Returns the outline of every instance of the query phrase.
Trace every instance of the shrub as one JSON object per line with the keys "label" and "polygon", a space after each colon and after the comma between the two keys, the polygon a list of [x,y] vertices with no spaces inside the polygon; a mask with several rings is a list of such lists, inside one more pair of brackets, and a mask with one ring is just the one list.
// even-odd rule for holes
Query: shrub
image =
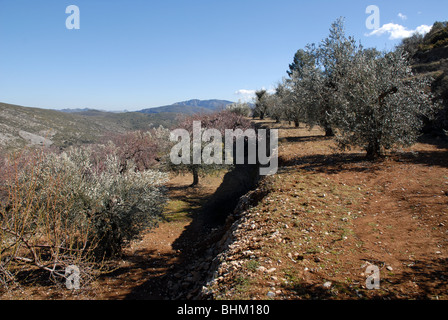
{"label": "shrub", "polygon": [[[5,280],[18,263],[27,263],[41,269],[50,271],[52,275],[63,276],[63,270],[69,265],[74,264],[84,271],[91,269],[90,262],[119,254],[126,243],[138,237],[144,229],[154,227],[161,213],[166,200],[163,184],[167,181],[167,174],[153,170],[136,171],[136,165],[130,160],[126,165],[127,170],[123,171],[116,146],[109,144],[101,146],[75,147],[59,154],[52,152],[40,151],[24,153],[6,160],[1,172],[3,179],[1,184],[0,229],[1,236],[0,251],[0,272]],[[103,159],[94,158],[95,153],[101,153],[102,149],[107,156]]]}
{"label": "shrub", "polygon": [[227,107],[226,109],[232,112],[245,117],[250,117],[252,114],[252,109],[248,103],[247,103],[237,102],[239,103],[234,103],[228,106]]}
{"label": "shrub", "polygon": [[[118,154],[113,152],[114,145],[97,146],[97,152],[107,148],[109,153],[103,161],[92,162],[93,154],[92,147],[74,148],[61,154],[52,153],[47,156],[43,165],[43,170],[39,174],[39,178],[45,181],[49,178],[48,173],[61,172],[69,178],[60,192],[73,195],[75,216],[85,216],[92,221],[93,225],[94,236],[98,239],[97,254],[103,254],[110,256],[120,253],[125,242],[135,239],[143,229],[154,226],[165,202],[163,183],[167,181],[167,174],[152,170],[138,170],[134,162],[129,160],[125,165],[127,169],[123,171],[123,163]],[[45,197],[45,191],[41,194]]]}
{"label": "shrub", "polygon": [[92,268],[94,243],[92,225],[86,216],[76,211],[75,200],[75,195],[66,192],[70,177],[62,172],[51,172],[43,166],[46,155],[42,152],[24,153],[5,159],[0,171],[2,180],[0,187],[2,194],[0,209],[0,280],[5,287],[15,280],[14,274],[22,263],[32,267],[48,271],[52,277],[57,276],[64,277],[64,269],[70,265],[77,265],[82,269],[83,279],[88,279],[94,272]]}

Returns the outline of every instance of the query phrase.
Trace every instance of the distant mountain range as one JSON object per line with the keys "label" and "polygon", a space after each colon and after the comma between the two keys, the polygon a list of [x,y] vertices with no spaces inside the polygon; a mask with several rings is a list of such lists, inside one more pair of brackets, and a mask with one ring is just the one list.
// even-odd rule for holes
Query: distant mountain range
{"label": "distant mountain range", "polygon": [[73,109],[60,109],[55,111],[59,111],[67,113],[76,113],[92,111],[96,111],[95,109],[85,108],[77,108]]}
{"label": "distant mountain range", "polygon": [[87,143],[92,143],[111,133],[117,133],[135,130],[144,130],[161,125],[168,128],[174,126],[177,120],[178,114],[208,113],[224,108],[233,102],[224,100],[189,100],[171,105],[147,109],[135,112],[110,112],[88,108],[53,110],[19,106],[0,102],[0,150],[21,148],[27,145],[32,146],[38,145],[54,146],[63,148],[74,144]]}
{"label": "distant mountain range", "polygon": [[120,113],[126,113],[130,112],[128,110],[112,111],[101,110],[97,109],[87,108],[75,108],[73,109],[67,108],[65,109],[57,109],[54,111],[58,111],[66,113],[80,113],[99,112]]}
{"label": "distant mountain range", "polygon": [[64,148],[74,144],[93,143],[112,133],[122,133],[127,131],[144,130],[161,125],[168,128],[175,124],[177,115],[172,113],[145,114],[136,112],[118,113],[101,111],[89,109],[77,109],[61,111],[19,106],[0,102],[0,151],[9,149],[14,150],[20,149],[26,146],[52,146]]}
{"label": "distant mountain range", "polygon": [[187,114],[204,113],[208,113],[222,109],[229,105],[233,103],[233,102],[225,100],[215,100],[217,99],[209,100],[202,100],[195,99],[191,100],[180,102],[165,106],[150,108],[138,111],[136,112],[148,114],[163,113],[176,113]]}
{"label": "distant mountain range", "polygon": [[[148,114],[170,113],[183,114],[210,113],[225,108],[229,105],[235,103],[231,101],[214,99],[210,100],[203,100],[194,99],[186,101],[179,102],[169,105],[149,108],[141,110],[135,112],[139,113]],[[62,109],[56,110],[66,113],[71,113],[86,114],[100,112],[113,112],[88,108],[77,108],[75,109]],[[129,112],[126,110],[118,112],[123,113]]]}

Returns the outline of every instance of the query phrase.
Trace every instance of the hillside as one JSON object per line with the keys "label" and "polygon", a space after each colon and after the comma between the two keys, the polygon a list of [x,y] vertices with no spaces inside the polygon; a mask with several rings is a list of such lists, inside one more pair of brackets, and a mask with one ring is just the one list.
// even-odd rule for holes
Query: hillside
{"label": "hillside", "polygon": [[117,133],[135,130],[145,130],[156,126],[172,127],[180,114],[208,113],[224,107],[233,102],[222,100],[188,100],[190,101],[179,102],[169,106],[147,109],[136,112],[109,112],[90,109],[72,109],[52,110],[26,107],[4,103],[0,103],[0,149],[17,149],[28,145],[65,147],[74,144],[94,142],[109,132]]}
{"label": "hillside", "polygon": [[154,126],[163,125],[167,127],[171,126],[175,122],[175,114],[166,114],[148,115],[134,112],[124,113],[114,113],[90,110],[73,113],[43,109],[24,107],[10,104],[0,103],[0,148],[5,149],[16,149],[28,145],[40,145],[61,147],[65,147],[74,144],[94,142],[109,132],[117,133],[132,130],[144,130]]}
{"label": "hillside", "polygon": [[[386,160],[374,163],[366,161],[361,149],[341,154],[334,153],[335,141],[318,129],[310,131],[270,122],[269,126],[280,129],[280,172],[267,182],[271,192],[261,200],[236,212],[228,232],[214,248],[220,253],[215,258],[206,287],[202,289],[203,297],[218,299],[297,299],[301,300],[328,299],[344,300],[349,299],[447,299],[447,259],[448,255],[446,239],[448,218],[448,144],[435,140],[425,140],[410,148],[389,154]],[[369,265],[379,268],[380,287],[377,291],[366,289]]]}
{"label": "hillside", "polygon": [[443,134],[440,129],[448,130],[448,22],[436,22],[430,32],[423,38],[414,37],[405,41],[405,48],[412,54],[411,58],[414,72],[421,76],[431,76],[434,80],[432,84],[432,91],[435,95],[436,99],[442,102],[443,106],[443,110],[438,113],[436,120],[429,123],[426,129],[427,132],[432,131],[438,134]]}
{"label": "hillside", "polygon": [[[215,210],[204,210],[205,204],[216,196],[225,183],[237,183],[239,177],[221,174],[205,178],[197,188],[190,188],[191,176],[173,176],[168,184],[170,199],[164,211],[165,220],[158,228],[144,235],[141,240],[130,243],[124,255],[114,262],[113,272],[104,274],[88,288],[74,294],[55,285],[36,287],[23,287],[20,292],[20,298],[45,299],[139,299],[310,300],[333,299],[337,300],[392,299],[446,299],[448,286],[446,279],[448,253],[446,239],[448,220],[448,145],[435,140],[422,141],[414,146],[391,154],[383,162],[366,162],[362,149],[340,154],[334,153],[335,141],[318,128],[311,130],[265,121],[258,124],[279,129],[280,141],[279,151],[280,161],[278,174],[261,182],[258,186],[241,198],[235,210],[231,210],[224,225],[209,225],[204,223],[216,214]],[[380,289],[371,291],[366,286],[369,266],[379,267]]]}
{"label": "hillside", "polygon": [[218,110],[225,107],[234,102],[223,100],[200,100],[195,99],[191,100],[175,103],[171,105],[152,108],[142,110],[137,112],[149,114],[158,113],[178,113],[185,114],[206,113]]}

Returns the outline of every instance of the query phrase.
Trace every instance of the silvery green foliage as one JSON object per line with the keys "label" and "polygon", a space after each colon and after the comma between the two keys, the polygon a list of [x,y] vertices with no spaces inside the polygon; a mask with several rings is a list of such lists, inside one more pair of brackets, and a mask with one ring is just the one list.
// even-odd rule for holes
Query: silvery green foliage
{"label": "silvery green foliage", "polygon": [[[125,242],[136,238],[145,228],[154,227],[162,212],[162,208],[166,200],[163,184],[168,180],[167,174],[152,170],[141,171],[135,170],[135,166],[131,161],[127,166],[128,170],[122,172],[119,157],[111,150],[114,146],[109,145],[98,147],[107,149],[108,155],[106,159],[100,163],[95,163],[93,155],[93,147],[86,147],[72,148],[60,154],[52,153],[45,154],[36,168],[37,172],[33,176],[24,170],[19,180],[23,183],[29,183],[28,179],[32,176],[37,187],[36,191],[39,193],[39,200],[49,215],[57,211],[63,211],[65,215],[64,220],[68,223],[75,223],[89,229],[92,240],[99,243],[96,249],[99,255],[113,255],[119,253]],[[55,177],[61,180],[57,192],[65,197],[67,203],[60,203],[61,210],[56,210],[54,202],[51,207],[45,208],[45,204],[55,191],[47,188],[48,182]]]}
{"label": "silvery green foliage", "polygon": [[[284,105],[284,112],[286,120],[290,121],[294,121],[297,126],[301,122],[305,122],[308,126],[321,125],[325,119],[324,104],[325,91],[324,84],[324,77],[321,69],[317,68],[317,54],[315,49],[312,45],[308,45],[306,50],[302,51],[302,56],[306,57],[307,63],[303,63],[300,68],[293,71],[290,78],[285,80],[282,87],[279,91],[281,97]],[[309,61],[315,61],[312,63]]]}
{"label": "silvery green foliage", "polygon": [[268,98],[270,94],[265,90],[264,89],[256,91],[255,96],[255,106],[253,111],[253,115],[254,117],[258,117],[262,120],[268,115],[270,107]]}
{"label": "silvery green foliage", "polygon": [[[278,85],[276,89],[276,92],[273,96],[272,100],[274,100],[270,112],[270,116],[276,120],[285,120],[290,122],[293,121],[297,126],[301,120],[305,120],[303,118],[304,105],[302,100],[300,99],[303,93],[299,87],[299,81],[294,81],[294,82],[289,79],[284,79],[283,82]],[[292,72],[291,75],[292,79],[295,79],[295,72]]]}
{"label": "silvery green foliage", "polygon": [[317,121],[325,130],[327,135],[333,135],[334,132],[328,117],[339,107],[337,97],[340,90],[340,81],[346,77],[347,69],[350,65],[352,57],[356,54],[357,48],[356,41],[351,37],[347,37],[345,33],[344,19],[339,17],[331,26],[329,36],[323,40],[315,50],[317,64],[317,68],[322,71],[322,77],[320,82],[316,82],[313,92],[320,95],[316,101],[315,106],[316,111],[314,113]]}
{"label": "silvery green foliage", "polygon": [[281,83],[277,86],[275,94],[270,94],[269,97],[268,96],[270,108],[268,112],[269,117],[277,121],[278,122],[282,120],[287,120],[287,110],[286,105],[287,107],[285,95],[286,97],[285,91],[285,87],[283,83]]}
{"label": "silvery green foliage", "polygon": [[226,109],[232,112],[242,116],[249,117],[252,115],[252,110],[249,104],[244,102],[236,102],[238,103],[234,103],[227,106]]}
{"label": "silvery green foliage", "polygon": [[352,37],[346,37],[342,18],[332,24],[329,36],[318,45],[309,45],[296,56],[288,78],[278,87],[277,92],[282,102],[275,112],[282,113],[282,119],[297,122],[302,121],[311,126],[318,125],[324,128],[327,135],[336,134],[339,146],[343,149],[353,146],[360,146],[366,150],[368,157],[375,158],[385,150],[398,146],[407,146],[415,142],[422,126],[424,117],[429,117],[435,108],[431,100],[431,96],[427,89],[430,83],[427,79],[413,75],[410,66],[402,49],[398,48],[393,52],[381,53],[373,49],[364,50]]}
{"label": "silvery green foliage", "polygon": [[333,131],[330,125],[328,117],[337,106],[338,102],[335,97],[339,89],[339,80],[344,77],[345,71],[349,61],[356,51],[356,44],[354,39],[345,35],[344,21],[341,17],[331,25],[329,36],[318,44],[310,44],[304,49],[297,52],[294,58],[294,62],[290,67],[289,78],[283,81],[279,92],[283,102],[282,112],[283,118],[289,121],[294,121],[297,126],[301,120],[310,126],[319,125],[325,129],[328,135],[332,135]]}
{"label": "silvery green foliage", "polygon": [[380,53],[373,49],[367,50],[360,49],[343,64],[344,75],[338,79],[338,90],[334,96],[337,105],[328,116],[331,124],[337,128],[337,139],[341,147],[360,146],[366,150],[368,157],[373,158],[378,157],[385,150],[398,146],[409,146],[415,142],[423,125],[423,117],[431,114],[434,109],[428,88],[429,84],[428,79],[414,76],[404,52],[400,49],[387,53]]}
{"label": "silvery green foliage", "polygon": [[271,94],[266,94],[265,100],[269,106],[266,113],[269,117],[279,122],[282,120],[291,121],[295,118],[294,107],[292,101],[291,102],[292,94],[291,90],[288,86],[289,84],[284,78],[283,81],[277,85],[275,93]]}

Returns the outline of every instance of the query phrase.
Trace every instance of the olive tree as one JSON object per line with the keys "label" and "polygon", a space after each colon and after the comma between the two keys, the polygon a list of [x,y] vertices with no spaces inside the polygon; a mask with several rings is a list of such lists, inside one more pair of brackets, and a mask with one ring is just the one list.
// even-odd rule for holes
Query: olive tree
{"label": "olive tree", "polygon": [[345,36],[344,19],[340,18],[331,25],[328,37],[323,40],[318,44],[309,44],[303,49],[298,50],[294,57],[293,63],[289,65],[289,71],[287,71],[289,78],[284,81],[284,87],[282,91],[283,101],[283,107],[284,114],[287,120],[292,121],[298,126],[300,120],[304,122],[310,126],[319,125],[325,130],[326,136],[334,136],[334,131],[329,120],[329,118],[333,111],[338,108],[338,101],[336,97],[340,88],[340,82],[345,76],[347,68],[351,59],[356,54],[357,46],[355,40],[351,37]]}
{"label": "olive tree", "polygon": [[367,158],[372,159],[380,157],[384,151],[397,146],[409,146],[415,142],[423,125],[423,116],[430,116],[434,108],[428,86],[429,80],[414,75],[406,55],[403,50],[399,48],[393,52],[381,53],[371,49],[367,50],[360,48],[355,55],[346,61],[343,67],[344,75],[338,79],[338,90],[334,92],[334,98],[338,107],[333,109],[329,116],[329,120],[333,127],[337,127],[337,140],[341,148],[345,149],[354,146],[363,147],[367,152]]}
{"label": "olive tree", "polygon": [[269,109],[269,116],[278,122],[282,120],[292,121],[290,120],[293,116],[292,103],[290,102],[291,94],[290,89],[284,79],[282,83],[278,84],[274,94],[270,95],[269,99],[271,107]]}
{"label": "olive tree", "polygon": [[325,112],[325,90],[324,75],[321,69],[317,67],[317,52],[314,45],[308,45],[305,50],[300,51],[300,56],[303,61],[297,61],[297,54],[295,58],[295,67],[290,74],[290,78],[284,80],[283,88],[279,91],[283,99],[285,116],[288,121],[293,121],[297,128],[301,120],[310,126],[319,125],[325,126],[326,117]]}
{"label": "olive tree", "polygon": [[315,105],[316,111],[316,119],[319,119],[320,124],[324,129],[327,136],[334,136],[334,131],[329,120],[329,117],[333,111],[339,108],[339,102],[336,98],[340,90],[340,82],[347,77],[347,69],[350,65],[351,58],[356,54],[357,49],[356,40],[352,37],[347,37],[345,33],[344,19],[339,17],[331,26],[329,36],[320,43],[315,52],[317,63],[317,68],[322,71],[322,80],[314,82],[315,86],[313,92],[320,93],[320,97],[316,101]]}
{"label": "olive tree", "polygon": [[246,117],[250,117],[252,114],[252,109],[249,104],[250,103],[238,101],[240,102],[231,104],[226,107],[226,110],[228,110],[239,115]]}
{"label": "olive tree", "polygon": [[263,121],[268,114],[269,104],[269,98],[268,100],[269,95],[267,91],[263,89],[261,90],[256,91],[255,96],[255,107],[253,111],[253,117],[259,117]]}

